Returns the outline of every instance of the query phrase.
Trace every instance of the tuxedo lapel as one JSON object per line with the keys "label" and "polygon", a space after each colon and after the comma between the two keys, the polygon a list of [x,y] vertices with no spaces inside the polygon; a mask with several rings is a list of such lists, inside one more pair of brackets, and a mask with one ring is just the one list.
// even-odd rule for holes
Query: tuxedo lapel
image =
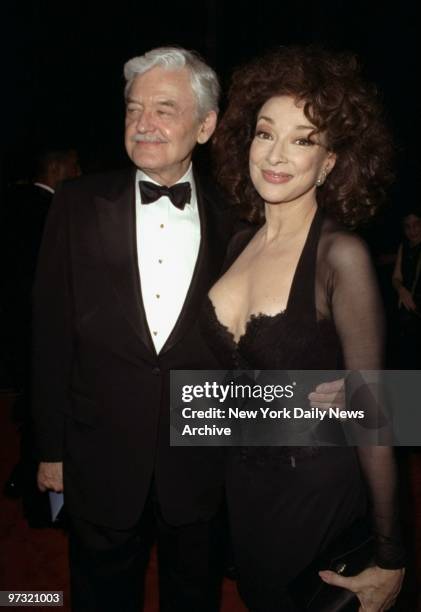
{"label": "tuxedo lapel", "polygon": [[147,322],[143,303],[139,276],[136,237],[135,204],[135,178],[134,171],[122,174],[121,183],[116,182],[111,194],[96,196],[96,206],[99,223],[100,233],[104,248],[110,279],[114,289],[121,308],[135,333],[149,353],[156,355]]}

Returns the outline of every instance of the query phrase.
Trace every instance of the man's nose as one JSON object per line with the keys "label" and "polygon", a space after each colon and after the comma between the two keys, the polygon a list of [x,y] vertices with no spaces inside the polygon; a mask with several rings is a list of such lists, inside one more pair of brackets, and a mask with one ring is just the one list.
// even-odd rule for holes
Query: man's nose
{"label": "man's nose", "polygon": [[139,114],[136,124],[137,130],[141,133],[147,132],[153,130],[155,127],[152,111],[144,110]]}

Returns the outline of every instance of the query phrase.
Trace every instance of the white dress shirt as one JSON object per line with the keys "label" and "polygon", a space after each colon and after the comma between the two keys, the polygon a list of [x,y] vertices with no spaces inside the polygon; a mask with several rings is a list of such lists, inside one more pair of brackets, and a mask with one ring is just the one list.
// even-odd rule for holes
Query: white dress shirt
{"label": "white dress shirt", "polygon": [[189,181],[192,189],[191,202],[182,210],[177,209],[166,195],[151,204],[142,205],[138,182],[143,180],[158,184],[139,169],[136,173],[136,229],[138,262],[143,303],[150,332],[157,353],[159,353],[173,329],[181,311],[191,282],[199,250],[201,233],[196,191],[191,164],[188,170],[178,183]]}

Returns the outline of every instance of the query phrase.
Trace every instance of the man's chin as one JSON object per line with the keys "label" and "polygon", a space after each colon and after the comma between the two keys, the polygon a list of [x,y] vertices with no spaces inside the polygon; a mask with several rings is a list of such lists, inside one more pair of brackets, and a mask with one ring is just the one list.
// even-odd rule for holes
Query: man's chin
{"label": "man's chin", "polygon": [[147,171],[155,172],[159,172],[163,168],[167,167],[167,163],[165,163],[163,159],[159,160],[154,157],[143,155],[135,155],[131,157],[133,162],[139,169]]}

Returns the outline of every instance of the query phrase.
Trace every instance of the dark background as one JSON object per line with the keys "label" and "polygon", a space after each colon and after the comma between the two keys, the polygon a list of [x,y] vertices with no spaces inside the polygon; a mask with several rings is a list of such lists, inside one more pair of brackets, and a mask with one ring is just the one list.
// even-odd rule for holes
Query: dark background
{"label": "dark background", "polygon": [[73,146],[78,148],[85,171],[123,165],[126,160],[123,145],[123,65],[126,60],[155,46],[174,44],[198,50],[217,71],[226,87],[232,68],[264,50],[279,44],[321,42],[330,48],[353,50],[361,57],[367,76],[377,84],[383,96],[389,122],[394,132],[398,153],[398,180],[390,195],[395,211],[418,199],[419,151],[419,119],[416,81],[419,33],[415,1],[396,1],[387,8],[387,3],[342,0],[305,2],[294,0],[225,2],[219,1],[118,0],[108,3],[37,0],[25,2],[18,1],[3,5],[3,100],[6,104],[3,119],[2,185],[26,175],[31,152],[45,146]]}

